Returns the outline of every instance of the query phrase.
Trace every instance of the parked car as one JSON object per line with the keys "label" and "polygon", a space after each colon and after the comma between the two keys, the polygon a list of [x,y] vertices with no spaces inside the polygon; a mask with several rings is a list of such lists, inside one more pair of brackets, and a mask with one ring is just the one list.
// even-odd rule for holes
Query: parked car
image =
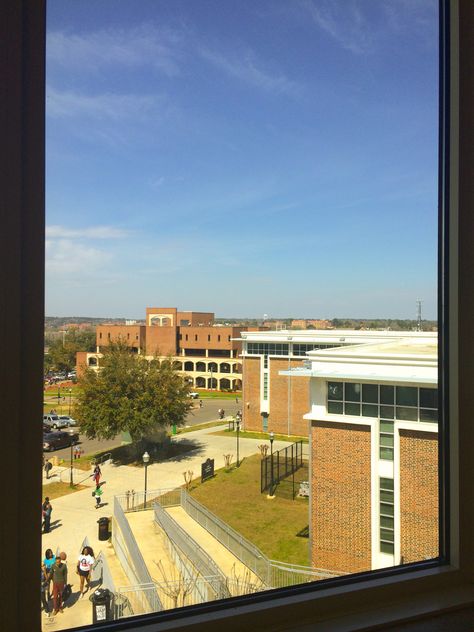
{"label": "parked car", "polygon": [[63,421],[67,422],[68,426],[75,426],[77,425],[77,421],[71,417],[69,416],[64,415],[60,415],[58,416],[61,421]]}
{"label": "parked car", "polygon": [[200,393],[195,392],[191,392],[187,395],[191,398],[194,399],[198,399],[200,395],[198,394]]}
{"label": "parked car", "polygon": [[59,431],[60,432],[48,432],[43,434],[43,451],[51,451],[62,448],[77,444],[80,436],[76,433],[72,434]]}
{"label": "parked car", "polygon": [[73,379],[71,378],[76,378],[77,376],[76,370],[71,370],[73,371],[68,372],[67,377],[68,378]]}
{"label": "parked car", "polygon": [[65,419],[61,419],[57,414],[50,414],[52,413],[43,415],[43,425],[47,425],[51,429],[55,429],[53,430],[64,428],[68,428],[70,424]]}

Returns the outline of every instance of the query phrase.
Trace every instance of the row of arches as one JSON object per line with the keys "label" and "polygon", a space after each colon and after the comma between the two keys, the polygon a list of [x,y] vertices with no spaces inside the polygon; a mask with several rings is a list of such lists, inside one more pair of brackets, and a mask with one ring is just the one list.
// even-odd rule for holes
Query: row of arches
{"label": "row of arches", "polygon": [[211,373],[209,372],[218,373],[242,373],[242,365],[239,363],[232,364],[228,362],[223,362],[219,363],[215,362],[206,362],[200,361],[196,362],[190,361],[182,362],[176,361],[175,365],[178,370],[183,370],[187,372],[195,372]]}
{"label": "row of arches", "polygon": [[226,391],[224,390],[240,391],[242,388],[242,381],[239,379],[235,379],[221,378],[219,379],[200,376],[196,378],[187,377],[186,380],[189,385],[196,388],[211,389],[219,390]]}

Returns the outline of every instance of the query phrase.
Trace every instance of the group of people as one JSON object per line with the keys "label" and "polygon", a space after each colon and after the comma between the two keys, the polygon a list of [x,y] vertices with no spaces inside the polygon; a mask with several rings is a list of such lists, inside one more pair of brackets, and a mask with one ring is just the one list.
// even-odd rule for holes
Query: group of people
{"label": "group of people", "polygon": [[[60,552],[57,556],[52,551],[49,547],[45,552],[45,556],[41,568],[41,599],[44,610],[48,617],[51,615],[50,603],[52,598],[53,604],[52,614],[55,615],[63,612],[63,607],[64,603],[72,593],[71,585],[67,583],[68,575],[67,556],[65,552]],[[78,558],[76,566],[76,572],[79,576],[80,583],[79,590],[82,596],[89,590],[90,586],[92,568],[95,562],[94,552],[91,546],[85,546]],[[86,588],[84,591],[84,584],[86,584]]]}

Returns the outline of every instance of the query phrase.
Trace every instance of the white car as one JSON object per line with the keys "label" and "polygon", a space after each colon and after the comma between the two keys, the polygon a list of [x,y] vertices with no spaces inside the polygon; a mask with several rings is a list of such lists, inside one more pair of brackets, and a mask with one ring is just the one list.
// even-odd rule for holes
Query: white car
{"label": "white car", "polygon": [[198,399],[200,395],[196,392],[191,392],[187,394],[189,395],[188,396],[193,399]]}
{"label": "white car", "polygon": [[77,425],[77,421],[70,417],[71,416],[59,415],[59,419],[62,421],[66,422],[68,425],[69,426],[75,426]]}

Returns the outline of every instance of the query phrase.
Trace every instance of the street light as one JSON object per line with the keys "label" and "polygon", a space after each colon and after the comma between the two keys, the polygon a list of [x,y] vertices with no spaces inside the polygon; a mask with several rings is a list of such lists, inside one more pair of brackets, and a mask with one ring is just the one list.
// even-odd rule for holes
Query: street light
{"label": "street light", "polygon": [[274,475],[273,454],[273,447],[274,435],[273,431],[271,432],[270,433],[271,455],[271,483],[270,492],[269,496],[272,497],[274,496],[273,492],[274,484]]}
{"label": "street light", "polygon": [[241,419],[237,418],[236,422],[236,426],[237,446],[237,467],[241,466],[240,465],[239,458],[239,440],[240,424],[240,420]]}
{"label": "street light", "polygon": [[58,412],[59,410],[61,394],[60,390],[60,386],[58,386],[58,392],[57,396],[58,402]]}
{"label": "street light", "polygon": [[72,390],[73,389],[69,388],[69,417],[71,414],[71,398]]}
{"label": "street light", "polygon": [[145,452],[142,457],[143,462],[145,467],[145,471],[144,490],[144,507],[146,510],[147,494],[147,469],[150,458],[150,455],[146,452]]}

